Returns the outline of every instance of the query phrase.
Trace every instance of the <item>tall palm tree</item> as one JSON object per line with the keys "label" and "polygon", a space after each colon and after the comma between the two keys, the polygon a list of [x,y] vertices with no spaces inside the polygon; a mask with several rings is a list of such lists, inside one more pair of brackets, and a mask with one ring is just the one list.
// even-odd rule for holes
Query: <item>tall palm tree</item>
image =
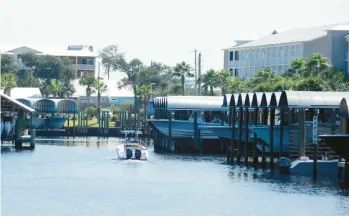
{"label": "tall palm tree", "polygon": [[94,92],[96,92],[96,91],[100,93],[101,94],[107,91],[108,90],[108,86],[104,83],[101,81],[98,82],[96,79],[93,85],[94,90],[95,88]]}
{"label": "tall palm tree", "polygon": [[211,69],[210,69],[207,73],[199,78],[199,81],[203,83],[202,88],[207,89],[209,88],[210,90],[210,95],[212,96],[214,95],[213,88],[216,87],[217,83],[217,75],[215,70]]}
{"label": "tall palm tree", "polygon": [[6,73],[1,76],[1,88],[3,88],[6,95],[10,96],[11,90],[17,86],[18,77],[14,74]]}
{"label": "tall palm tree", "polygon": [[185,63],[184,61],[180,63],[177,63],[175,67],[174,68],[174,74],[172,74],[176,77],[179,77],[181,80],[182,90],[182,94],[184,97],[185,91],[184,85],[185,83],[185,78],[188,77],[194,77],[194,74],[192,73],[191,72],[192,69],[190,65]]}
{"label": "tall palm tree", "polygon": [[94,92],[95,94],[95,90],[93,88],[96,82],[96,78],[93,76],[82,76],[79,81],[79,84],[85,86],[86,86],[86,93],[87,99],[87,103],[90,104],[90,97]]}
{"label": "tall palm tree", "polygon": [[98,120],[99,122],[100,120],[100,100],[101,94],[107,91],[108,90],[108,86],[103,83],[104,82],[100,81],[100,77],[99,79],[96,79],[93,85],[93,86],[98,93],[97,94],[98,101],[96,102],[98,103],[97,106],[97,110],[98,116],[97,114]]}

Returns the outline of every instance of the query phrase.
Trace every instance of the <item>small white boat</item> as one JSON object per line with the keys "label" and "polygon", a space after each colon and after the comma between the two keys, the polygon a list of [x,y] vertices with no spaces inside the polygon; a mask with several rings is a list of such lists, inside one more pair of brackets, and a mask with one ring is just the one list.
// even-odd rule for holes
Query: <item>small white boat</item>
{"label": "small white boat", "polygon": [[[148,158],[148,152],[146,147],[142,141],[138,140],[138,134],[142,133],[139,131],[133,131],[130,130],[126,131],[122,131],[123,134],[125,134],[125,139],[124,144],[121,144],[116,147],[116,149],[119,159],[126,159],[143,160],[147,160]],[[135,135],[135,139],[131,140],[131,135]]]}

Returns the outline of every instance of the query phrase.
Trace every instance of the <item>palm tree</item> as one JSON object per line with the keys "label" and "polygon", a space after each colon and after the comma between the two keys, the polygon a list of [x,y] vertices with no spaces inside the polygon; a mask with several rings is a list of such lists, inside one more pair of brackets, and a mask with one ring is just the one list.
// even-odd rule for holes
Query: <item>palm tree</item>
{"label": "palm tree", "polygon": [[303,76],[306,71],[306,63],[304,59],[302,58],[298,58],[294,60],[290,63],[291,68],[284,73],[283,76],[286,77],[291,77],[295,79],[299,79]]}
{"label": "palm tree", "polygon": [[203,83],[202,88],[207,89],[209,88],[210,90],[210,95],[212,96],[214,95],[213,88],[217,86],[217,73],[212,69],[210,69],[207,73],[199,78],[199,81]]}
{"label": "palm tree", "polygon": [[107,91],[108,90],[108,86],[104,83],[100,81],[98,82],[96,79],[93,85],[94,90],[95,88],[94,92],[96,92],[96,91],[100,93],[101,94]]}
{"label": "palm tree", "polygon": [[173,93],[175,95],[180,95],[182,92],[182,86],[180,84],[176,84],[172,86],[171,89],[171,93]]}
{"label": "palm tree", "polygon": [[6,95],[10,96],[11,90],[17,86],[18,77],[14,74],[6,73],[1,76],[1,88],[3,88]]}
{"label": "palm tree", "polygon": [[86,86],[86,93],[87,99],[87,103],[90,104],[90,97],[94,92],[95,94],[95,90],[93,88],[96,82],[96,78],[93,76],[82,76],[79,81],[79,84],[85,86]]}
{"label": "palm tree", "polygon": [[99,79],[95,79],[95,81],[93,85],[93,86],[98,93],[97,96],[98,99],[97,104],[98,102],[97,106],[97,110],[98,116],[97,114],[98,120],[99,122],[100,120],[100,98],[101,94],[107,91],[108,90],[108,86],[104,84],[104,83],[100,81],[100,77]]}
{"label": "palm tree", "polygon": [[220,87],[222,91],[222,95],[224,95],[228,92],[227,91],[229,84],[231,78],[232,80],[231,73],[228,71],[222,70],[218,72],[216,76],[217,76],[217,86],[219,86]]}
{"label": "palm tree", "polygon": [[194,75],[195,74],[191,73],[191,69],[192,70],[190,65],[185,63],[184,61],[180,63],[177,63],[175,67],[174,68],[174,74],[172,74],[176,77],[179,77],[181,80],[182,90],[182,94],[184,97],[185,91],[184,85],[185,83],[185,78],[188,77],[194,77]]}
{"label": "palm tree", "polygon": [[316,53],[313,54],[313,55],[309,57],[306,63],[307,70],[308,74],[309,77],[317,75],[321,72],[332,67],[331,63],[330,62],[326,57],[322,57],[320,54]]}
{"label": "palm tree", "polygon": [[49,86],[50,92],[54,98],[55,97],[58,96],[62,91],[63,90],[63,86],[60,82],[56,80],[52,80],[50,85]]}

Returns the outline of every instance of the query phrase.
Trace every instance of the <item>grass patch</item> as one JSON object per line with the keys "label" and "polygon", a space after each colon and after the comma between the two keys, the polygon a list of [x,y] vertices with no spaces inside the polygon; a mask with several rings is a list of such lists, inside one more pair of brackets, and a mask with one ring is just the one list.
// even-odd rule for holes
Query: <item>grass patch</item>
{"label": "grass patch", "polygon": [[[97,120],[88,120],[87,124],[89,128],[90,127],[98,127],[98,123]],[[110,122],[109,120],[109,127],[115,127],[115,122]],[[73,127],[74,121],[72,120],[70,120],[69,123],[69,127]],[[80,121],[76,120],[75,121],[75,127],[78,127],[79,126],[79,122]],[[66,121],[64,125],[64,127],[68,127],[68,121]]]}

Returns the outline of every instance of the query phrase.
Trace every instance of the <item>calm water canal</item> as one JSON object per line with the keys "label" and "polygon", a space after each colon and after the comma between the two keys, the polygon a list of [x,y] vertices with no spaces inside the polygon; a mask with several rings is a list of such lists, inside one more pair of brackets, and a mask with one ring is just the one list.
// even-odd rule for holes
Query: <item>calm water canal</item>
{"label": "calm water canal", "polygon": [[91,139],[77,142],[64,141],[56,142],[46,140],[39,143],[34,151],[16,151],[3,149],[1,156],[1,200],[2,216],[94,216],[101,215],[105,216],[118,215],[122,216],[133,215],[153,216],[182,215],[194,216],[198,215],[267,216],[277,215],[290,216],[314,216],[349,215],[349,199],[348,192],[338,188],[336,183],[329,180],[319,180],[316,184],[309,178],[283,176],[265,171],[242,167],[234,167],[224,164],[225,158],[211,156],[185,156],[154,153],[153,148],[149,147],[150,158],[147,162],[133,161],[121,161],[116,158],[115,146],[121,141],[116,139],[102,140]]}

